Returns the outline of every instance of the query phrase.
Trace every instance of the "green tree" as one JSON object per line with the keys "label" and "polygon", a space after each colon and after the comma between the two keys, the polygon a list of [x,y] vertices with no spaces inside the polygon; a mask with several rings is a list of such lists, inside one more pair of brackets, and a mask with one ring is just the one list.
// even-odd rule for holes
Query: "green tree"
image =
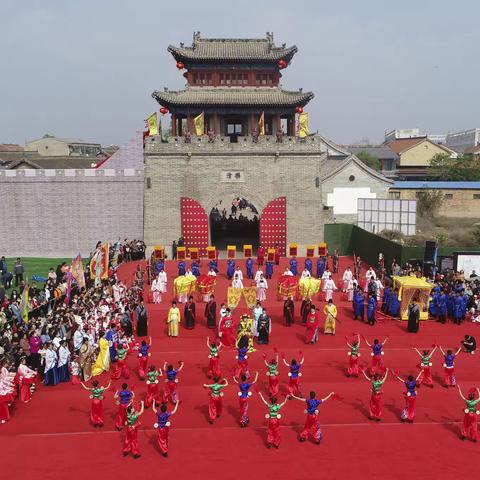
{"label": "green tree", "polygon": [[428,174],[431,179],[447,181],[476,181],[480,180],[480,163],[474,159],[472,155],[465,155],[455,158],[451,158],[450,155],[445,153],[446,154],[437,154],[432,157]]}
{"label": "green tree", "polygon": [[424,217],[429,216],[433,217],[438,210],[444,202],[444,195],[441,191],[437,190],[426,190],[417,193],[417,211],[420,216]]}
{"label": "green tree", "polygon": [[356,154],[356,157],[369,167],[377,171],[381,171],[381,164],[379,160],[379,159],[365,151],[361,151]]}

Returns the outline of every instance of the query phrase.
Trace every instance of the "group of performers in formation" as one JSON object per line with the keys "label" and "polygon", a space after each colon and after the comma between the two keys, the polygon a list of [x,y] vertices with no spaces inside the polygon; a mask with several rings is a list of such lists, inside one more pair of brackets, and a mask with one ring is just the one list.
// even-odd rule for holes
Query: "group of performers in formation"
{"label": "group of performers in formation", "polygon": [[[236,364],[232,378],[238,389],[239,424],[243,429],[249,425],[249,400],[254,390],[268,411],[267,447],[278,448],[281,441],[280,428],[281,410],[290,399],[305,403],[306,423],[298,440],[304,442],[310,437],[319,445],[322,438],[319,417],[319,406],[330,399],[341,399],[332,391],[321,398],[312,390],[304,397],[300,381],[304,359],[303,353],[289,361],[275,349],[271,359],[264,352],[263,360],[266,370],[268,394],[262,393],[257,387],[259,372],[250,372],[248,361],[249,355],[255,353],[254,337],[258,344],[268,344],[271,321],[259,298],[252,320],[248,315],[243,315],[237,328],[229,309],[222,303],[219,326],[216,325],[216,305],[212,294],[204,308],[208,327],[218,329],[215,339],[207,339],[209,361],[207,371],[208,381],[202,385],[208,392],[208,418],[210,423],[217,421],[223,413],[223,394],[230,384],[220,361],[221,353],[226,347],[236,349]],[[79,368],[63,371],[56,369],[57,374],[89,391],[91,400],[90,421],[94,427],[104,427],[103,399],[110,390],[112,380],[129,380],[130,374],[126,357],[134,352],[138,359],[138,376],[147,385],[143,394],[136,393],[133,387],[124,382],[114,395],[118,405],[115,421],[116,429],[124,431],[123,455],[140,456],[138,437],[140,418],[150,407],[156,416],[154,426],[158,432],[157,442],[161,453],[167,458],[169,449],[170,417],[177,413],[180,402],[178,389],[179,375],[185,364],[180,361],[177,366],[165,363],[161,369],[149,364],[151,339],[138,341],[132,336],[127,336],[117,324],[111,324],[106,332],[100,332],[98,341],[99,353],[90,371]],[[404,384],[405,405],[400,417],[402,422],[414,422],[418,390],[422,384],[433,388],[432,360],[437,349],[441,352],[444,362],[444,387],[457,387],[465,406],[461,438],[477,442],[477,406],[480,401],[480,390],[474,387],[463,393],[456,380],[455,362],[462,349],[443,349],[439,344],[427,349],[414,349],[420,359],[418,375],[403,376],[385,366],[383,359],[385,345],[388,339],[368,341],[354,333],[351,338],[346,338],[349,360],[345,372],[348,377],[364,377],[371,385],[369,420],[381,421],[383,389],[389,374]],[[28,402],[34,389],[35,372],[22,362],[16,376],[3,364],[0,373],[0,396],[14,398],[16,388],[20,393],[21,401]],[[318,259],[317,276],[333,283],[323,311],[325,315],[324,334],[335,334],[337,313],[331,294],[336,289],[325,259]],[[365,296],[353,273],[348,267],[343,276],[343,290],[353,305],[355,318],[363,318]],[[303,299],[301,310],[302,322],[307,326],[306,343],[315,343],[318,338],[320,317],[318,311],[310,299]],[[374,315],[382,286],[371,268],[367,273],[365,289],[368,293],[367,321],[375,323]],[[399,307],[398,292],[384,288],[382,310],[393,316],[397,315]],[[152,286],[153,302],[161,302],[161,294],[166,292],[167,279],[162,265]],[[174,338],[179,334],[180,311],[174,300],[168,314],[168,334]],[[372,359],[369,369],[359,364],[360,350],[362,338],[371,353]],[[292,298],[286,298],[284,306],[284,316],[287,327],[293,323]],[[280,368],[282,364],[288,369],[288,380],[285,393],[280,393]],[[191,296],[184,305],[184,315],[195,318],[195,305]],[[230,262],[228,266],[230,279],[238,281],[240,269]],[[109,370],[111,378],[104,386],[98,379],[91,378]],[[298,275],[297,260],[292,257],[287,274]],[[306,259],[302,277],[312,275],[312,260]],[[247,278],[253,278],[253,262],[250,269],[247,262]],[[219,267],[212,261],[209,267],[216,274]],[[266,282],[270,275],[268,271],[258,279]],[[443,305],[442,292],[438,290],[438,303]],[[338,273],[338,259],[333,264],[333,271]],[[164,378],[164,389],[160,389],[160,378]],[[192,264],[192,275],[198,273]]]}

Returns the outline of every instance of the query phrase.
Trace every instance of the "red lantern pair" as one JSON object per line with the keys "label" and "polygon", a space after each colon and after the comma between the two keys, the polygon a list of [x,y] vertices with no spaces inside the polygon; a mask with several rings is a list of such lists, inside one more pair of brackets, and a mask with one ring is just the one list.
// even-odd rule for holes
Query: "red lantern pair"
{"label": "red lantern pair", "polygon": [[180,61],[179,60],[176,64],[176,67],[180,70],[184,69],[185,67],[184,63]]}
{"label": "red lantern pair", "polygon": [[303,108],[301,106],[297,106],[295,109],[296,113],[300,114],[303,113]]}
{"label": "red lantern pair", "polygon": [[160,109],[160,113],[163,115],[167,114],[170,111],[165,107],[161,107]]}
{"label": "red lantern pair", "polygon": [[283,59],[278,62],[279,69],[283,69],[287,67],[287,62]]}

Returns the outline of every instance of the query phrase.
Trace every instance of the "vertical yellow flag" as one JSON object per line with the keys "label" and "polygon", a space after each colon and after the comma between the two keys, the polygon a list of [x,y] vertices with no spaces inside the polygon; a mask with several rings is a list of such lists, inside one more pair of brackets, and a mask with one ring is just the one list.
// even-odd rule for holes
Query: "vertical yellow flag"
{"label": "vertical yellow flag", "polygon": [[261,113],[258,124],[259,126],[259,135],[265,135],[265,119],[264,112]]}
{"label": "vertical yellow flag", "polygon": [[155,111],[155,113],[149,116],[146,121],[147,121],[147,125],[149,132],[149,136],[159,135],[158,134],[158,123],[157,114]]}
{"label": "vertical yellow flag", "polygon": [[195,117],[194,118],[194,122],[195,132],[196,136],[200,136],[204,135],[205,126],[204,123],[204,112],[201,113],[201,114]]}
{"label": "vertical yellow flag", "polygon": [[309,134],[309,122],[308,113],[300,113],[298,119],[298,137],[300,138],[304,138],[308,136]]}

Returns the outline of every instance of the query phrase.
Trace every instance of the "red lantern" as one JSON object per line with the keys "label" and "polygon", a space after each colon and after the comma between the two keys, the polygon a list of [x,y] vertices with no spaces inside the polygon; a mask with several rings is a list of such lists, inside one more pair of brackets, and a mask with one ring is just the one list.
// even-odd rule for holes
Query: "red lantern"
{"label": "red lantern", "polygon": [[303,108],[301,106],[297,106],[295,109],[296,113],[300,114],[303,113]]}
{"label": "red lantern", "polygon": [[287,67],[287,62],[283,59],[278,62],[279,69],[283,69]]}
{"label": "red lantern", "polygon": [[176,64],[176,67],[180,70],[184,69],[185,67],[184,63],[180,61],[179,60]]}
{"label": "red lantern", "polygon": [[160,113],[163,115],[167,114],[170,111],[165,107],[161,107],[160,109]]}

